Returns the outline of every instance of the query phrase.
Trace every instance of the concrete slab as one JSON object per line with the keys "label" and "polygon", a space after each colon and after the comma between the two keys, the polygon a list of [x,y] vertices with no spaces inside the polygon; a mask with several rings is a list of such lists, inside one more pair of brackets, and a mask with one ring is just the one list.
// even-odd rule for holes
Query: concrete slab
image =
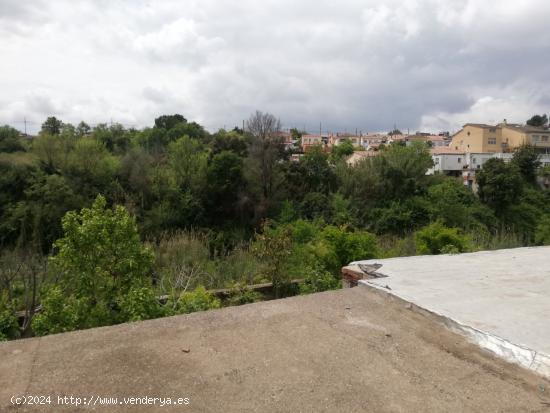
{"label": "concrete slab", "polygon": [[[160,319],[15,341],[0,343],[0,412],[122,412],[333,412],[545,412],[550,402],[550,381],[501,360],[440,325],[373,290],[365,288],[347,289]],[[124,398],[189,398],[190,405],[126,404]],[[12,406],[12,395],[51,396],[51,404]],[[79,397],[86,405],[60,403],[58,397]]]}
{"label": "concrete slab", "polygon": [[466,335],[473,341],[506,359],[536,371],[550,378],[550,247],[533,247],[450,255],[405,257],[379,260],[358,261],[351,264],[368,264],[379,263],[383,265],[377,272],[388,277],[362,280],[358,283],[385,291],[432,313],[445,317],[454,329]]}

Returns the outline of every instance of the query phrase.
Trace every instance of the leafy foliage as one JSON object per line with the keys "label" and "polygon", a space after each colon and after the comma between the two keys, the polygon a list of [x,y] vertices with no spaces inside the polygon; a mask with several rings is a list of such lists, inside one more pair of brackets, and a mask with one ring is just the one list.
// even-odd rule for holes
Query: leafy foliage
{"label": "leafy foliage", "polygon": [[179,314],[185,314],[199,311],[203,311],[220,308],[221,304],[220,300],[206,290],[203,286],[199,286],[194,291],[182,293],[178,300],[174,311]]}
{"label": "leafy foliage", "polygon": [[[245,285],[272,281],[276,297],[297,293],[290,280],[306,279],[299,292],[315,292],[338,287],[341,266],[355,260],[422,253],[434,254],[549,243],[550,192],[539,187],[540,177],[548,182],[549,171],[540,170],[538,155],[532,146],[518,149],[509,163],[491,158],[477,174],[478,194],[465,187],[460,180],[442,175],[425,175],[433,163],[427,146],[420,142],[382,145],[377,155],[349,166],[344,160],[355,148],[346,140],[328,152],[319,146],[296,158],[301,149],[284,141],[278,118],[268,113],[255,112],[243,127],[211,133],[179,114],[159,116],[152,126],[139,130],[116,124],[89,125],[81,121],[76,127],[52,116],[45,121],[38,138],[25,137],[12,127],[0,127],[0,287],[0,332],[3,338],[30,334],[29,326],[36,306],[42,304],[31,325],[38,335],[219,307],[220,303],[207,289],[234,288],[234,293],[222,304],[235,305],[263,299]],[[14,312],[26,310],[23,325],[13,330]],[[531,125],[547,126],[544,115],[531,119]],[[304,131],[290,130],[290,138],[298,143]]]}
{"label": "leafy foliage", "polygon": [[526,121],[527,125],[538,127],[547,127],[548,125],[548,116],[545,114],[541,115],[536,115],[532,116],[529,120]]}
{"label": "leafy foliage", "polygon": [[[63,219],[64,236],[55,243],[57,254],[50,258],[50,268],[59,283],[47,292],[42,306],[44,311],[34,320],[37,324],[32,326],[43,333],[47,332],[66,331],[76,328],[85,328],[138,318],[151,308],[147,301],[150,297],[143,295],[143,290],[135,288],[149,286],[153,260],[153,253],[141,245],[134,220],[123,207],[118,206],[113,210],[106,207],[106,199],[99,195],[91,208],[85,208],[79,213],[69,211]],[[124,311],[119,312],[117,302],[125,303],[130,306]]]}
{"label": "leafy foliage", "polygon": [[494,210],[497,215],[501,215],[513,204],[519,199],[523,189],[523,181],[519,169],[515,163],[506,163],[501,159],[495,158],[491,158],[484,164],[484,168],[477,174],[477,182],[479,186],[479,196],[481,200]]}
{"label": "leafy foliage", "polygon": [[19,335],[19,327],[13,306],[8,297],[7,292],[0,293],[0,341],[4,341],[8,339],[15,338]]}
{"label": "leafy foliage", "polygon": [[550,215],[546,215],[541,219],[536,228],[535,241],[537,245],[550,245]]}
{"label": "leafy foliage", "polygon": [[307,294],[319,292],[336,289],[340,288],[342,282],[329,272],[317,269],[309,269],[305,274],[305,278],[304,283],[300,285],[300,294]]}
{"label": "leafy foliage", "polygon": [[263,273],[265,278],[269,280],[273,285],[276,297],[278,297],[290,280],[288,273],[285,270],[285,264],[286,260],[291,253],[291,240],[290,231],[284,228],[279,231],[271,231],[268,221],[263,226],[263,231],[257,234],[255,241],[252,245],[252,253],[264,264]]}
{"label": "leafy foliage", "polygon": [[440,222],[435,222],[418,231],[415,235],[417,250],[419,254],[431,254],[456,253],[468,251],[470,242],[467,236],[460,234],[459,229],[446,227]]}

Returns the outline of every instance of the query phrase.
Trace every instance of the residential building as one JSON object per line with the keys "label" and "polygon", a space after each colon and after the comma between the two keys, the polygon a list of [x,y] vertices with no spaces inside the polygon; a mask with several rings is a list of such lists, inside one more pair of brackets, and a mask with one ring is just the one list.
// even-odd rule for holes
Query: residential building
{"label": "residential building", "polygon": [[550,153],[550,131],[542,128],[513,124],[509,124],[505,121],[497,125],[493,125],[470,123],[465,124],[461,130],[452,136],[451,147],[464,152],[488,153],[509,152],[523,145],[529,144],[534,146],[544,153]]}
{"label": "residential building", "polygon": [[329,140],[329,134],[303,134],[302,137],[302,149],[304,153],[313,146],[319,146],[327,147]]}
{"label": "residential building", "polygon": [[345,141],[347,141],[351,142],[353,146],[361,146],[362,144],[362,136],[358,135],[337,133],[335,134],[331,134],[329,138],[329,144],[332,146],[336,146]]}
{"label": "residential building", "polygon": [[[441,173],[452,176],[462,177],[464,185],[476,189],[476,171],[482,169],[486,161],[492,158],[499,158],[508,163],[513,158],[513,153],[509,152],[501,152],[497,153],[485,152],[464,152],[453,147],[442,148],[442,147],[431,148],[431,153],[434,164],[427,172],[428,175],[437,173]],[[546,166],[550,165],[550,154],[540,154],[539,159],[542,166]]]}

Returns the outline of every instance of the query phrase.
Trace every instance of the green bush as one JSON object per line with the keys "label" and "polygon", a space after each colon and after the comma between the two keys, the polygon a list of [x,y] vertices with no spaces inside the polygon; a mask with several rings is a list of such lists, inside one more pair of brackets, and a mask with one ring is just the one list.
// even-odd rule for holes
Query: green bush
{"label": "green bush", "polygon": [[11,304],[6,293],[0,295],[0,341],[4,341],[9,339],[16,338],[19,334],[19,327],[13,306]]}
{"label": "green bush", "polygon": [[[58,253],[49,259],[51,272],[59,278],[58,284],[48,289],[42,299],[42,311],[33,322],[33,329],[40,335],[113,324],[119,322],[127,321],[129,317],[142,317],[145,297],[139,297],[138,291],[149,284],[153,261],[153,253],[141,244],[134,219],[123,207],[107,208],[105,197],[98,196],[92,207],[83,209],[80,213],[68,212],[63,219],[64,237],[54,243]],[[120,308],[120,303],[132,305],[129,309]]]}
{"label": "green bush", "polygon": [[286,291],[290,281],[290,277],[287,268],[288,260],[292,253],[292,240],[290,230],[284,227],[279,230],[274,230],[270,227],[268,222],[265,222],[261,233],[257,233],[251,246],[251,250],[255,257],[263,264],[262,273],[263,278],[267,280],[273,284],[273,288],[276,298],[279,298],[284,291]]}
{"label": "green bush", "polygon": [[160,304],[159,300],[153,289],[149,287],[139,287],[135,286],[130,289],[127,295],[124,296],[120,299],[119,304],[121,308],[121,316],[124,321],[136,321],[157,318],[164,315],[163,308]]}
{"label": "green bush", "polygon": [[52,286],[43,293],[41,302],[42,308],[41,312],[35,315],[32,321],[32,328],[34,333],[39,336],[58,333],[75,330],[81,325],[81,312],[82,304],[73,297],[67,297],[59,286]]}
{"label": "green bush", "polygon": [[194,291],[182,293],[177,302],[175,312],[181,314],[185,314],[200,311],[204,311],[212,309],[217,309],[221,307],[221,303],[220,300],[206,290],[203,286],[199,286]]}
{"label": "green bush", "polygon": [[376,239],[374,235],[366,231],[350,231],[346,229],[333,226],[326,226],[322,232],[322,237],[333,249],[337,259],[337,268],[332,268],[332,272],[339,272],[340,267],[344,266],[353,261],[357,260],[375,258],[378,254],[378,249]]}
{"label": "green bush", "polygon": [[461,234],[459,228],[450,228],[446,227],[440,222],[435,222],[416,232],[415,237],[417,252],[420,254],[430,254],[453,253],[464,252],[468,250],[470,242],[467,236]]}
{"label": "green bush", "polygon": [[227,300],[227,304],[232,306],[236,305],[240,305],[257,302],[262,300],[262,294],[247,287],[242,285],[236,285],[233,289],[228,299]]}
{"label": "green bush", "polygon": [[536,227],[535,236],[535,241],[537,245],[550,245],[550,215],[545,215],[540,221]]}
{"label": "green bush", "polygon": [[319,225],[314,222],[300,219],[293,222],[289,225],[290,230],[291,228],[292,240],[293,242],[299,244],[304,244],[309,242],[315,239],[318,235],[320,231]]}
{"label": "green bush", "polygon": [[309,268],[309,270],[305,274],[305,278],[304,283],[300,285],[299,289],[301,294],[307,294],[337,289],[341,287],[341,281],[329,272],[325,270]]}

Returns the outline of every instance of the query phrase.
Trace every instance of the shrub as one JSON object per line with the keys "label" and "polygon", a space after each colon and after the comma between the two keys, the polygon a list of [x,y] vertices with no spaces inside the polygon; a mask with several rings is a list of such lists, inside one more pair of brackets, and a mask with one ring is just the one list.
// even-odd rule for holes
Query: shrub
{"label": "shrub", "polygon": [[230,295],[227,301],[228,305],[240,305],[257,302],[262,300],[262,295],[258,292],[244,286],[240,285],[236,285]]}
{"label": "shrub", "polygon": [[[84,208],[80,213],[68,212],[63,219],[64,237],[54,243],[58,253],[49,260],[52,272],[59,278],[59,284],[47,291],[42,301],[42,313],[33,321],[33,327],[39,335],[112,324],[126,320],[127,313],[118,306],[120,302],[129,302],[126,296],[134,288],[148,286],[153,262],[153,253],[141,244],[134,220],[123,207],[118,206],[114,209],[107,208],[105,198],[99,195],[91,208]],[[137,300],[136,296],[132,294],[131,298]]]}
{"label": "shrub", "polygon": [[221,307],[221,303],[220,300],[206,290],[203,286],[199,286],[194,291],[182,293],[176,304],[176,313],[185,314],[200,311],[204,311],[212,309],[217,309]]}
{"label": "shrub", "polygon": [[311,221],[301,220],[301,219],[293,222],[289,227],[291,228],[292,236],[292,242],[299,244],[304,244],[309,242],[315,239],[318,235],[320,231],[319,225]]}
{"label": "shrub", "polygon": [[163,309],[155,292],[151,287],[139,287],[135,286],[130,289],[127,295],[126,295],[120,299],[119,304],[121,308],[121,316],[124,321],[136,321],[157,318],[163,316]]}
{"label": "shrub", "polygon": [[341,267],[355,260],[375,258],[378,254],[378,250],[375,236],[367,231],[347,231],[346,229],[333,226],[326,226],[322,232],[322,236],[334,250],[337,260],[338,268],[332,268],[332,270],[338,272]]}
{"label": "shrub", "polygon": [[257,259],[264,264],[262,270],[264,278],[272,282],[276,298],[280,297],[281,293],[288,286],[290,279],[288,272],[286,269],[288,259],[292,252],[292,241],[290,232],[286,227],[281,230],[273,230],[269,227],[269,223],[265,223],[263,227],[263,232],[257,234],[251,248],[251,250]]}
{"label": "shrub", "polygon": [[326,221],[330,220],[331,211],[331,207],[329,197],[323,193],[317,192],[308,192],[304,197],[304,198],[300,205],[301,215],[309,219],[323,219]]}
{"label": "shrub", "polygon": [[468,251],[470,242],[467,236],[461,234],[459,229],[446,227],[440,222],[435,222],[419,230],[415,235],[416,246],[418,254],[430,254],[453,253]]}
{"label": "shrub", "polygon": [[212,279],[212,275],[215,271],[215,264],[210,255],[210,251],[206,235],[191,231],[179,231],[172,234],[164,234],[161,238],[157,248],[156,249],[155,272],[160,279],[160,287],[162,292],[177,296],[182,291],[189,289],[193,289],[199,285],[205,285],[209,288],[215,287],[216,282]]}
{"label": "shrub", "polygon": [[81,322],[81,310],[82,305],[73,297],[66,297],[60,286],[52,286],[43,293],[41,302],[42,306],[42,311],[34,316],[32,323],[32,328],[34,333],[39,336],[64,332],[74,330],[78,328]]}
{"label": "shrub", "polygon": [[15,313],[14,309],[9,300],[6,293],[0,295],[0,341],[4,341],[12,338],[16,338],[19,334],[19,327]]}
{"label": "shrub", "polygon": [[340,288],[341,284],[340,280],[326,270],[309,268],[309,271],[306,272],[305,277],[304,283],[300,285],[299,289],[301,294],[307,294],[337,289]]}
{"label": "shrub", "polygon": [[535,241],[537,245],[550,245],[550,215],[545,215],[538,224],[536,228],[535,235]]}

